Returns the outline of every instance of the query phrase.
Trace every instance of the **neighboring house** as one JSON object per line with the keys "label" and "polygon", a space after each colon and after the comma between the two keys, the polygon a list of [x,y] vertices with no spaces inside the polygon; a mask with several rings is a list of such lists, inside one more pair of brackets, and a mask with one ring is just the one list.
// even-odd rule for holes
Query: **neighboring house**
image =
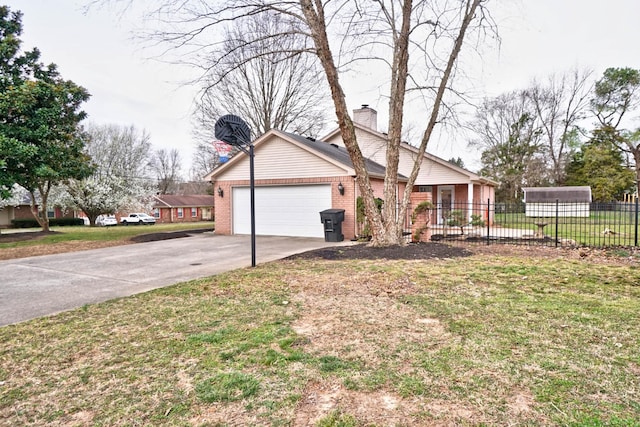
{"label": "neighboring house", "polygon": [[211,221],[213,218],[214,196],[210,195],[158,195],[154,196],[153,215],[158,223],[192,222],[201,221]]}
{"label": "neighboring house", "polygon": [[[26,195],[22,202],[16,206],[6,206],[0,209],[0,228],[12,227],[12,220],[19,219],[30,219],[35,220],[35,219],[31,211],[30,200],[30,196]],[[66,218],[72,218],[76,216],[73,210],[64,210],[58,207],[49,207],[48,210],[47,215],[49,219]]]}
{"label": "neighboring house", "polygon": [[[338,130],[332,132],[322,141],[271,129],[254,142],[256,222],[256,234],[313,237],[324,237],[324,231],[319,212],[328,209],[345,209],[345,217],[341,228],[346,240],[359,236],[360,225],[356,222],[356,209],[359,192],[355,180],[355,172]],[[410,204],[415,205],[426,199],[452,210],[458,202],[464,202],[463,207],[471,215],[470,203],[493,201],[495,182],[481,177],[430,154],[426,153]],[[216,212],[216,234],[250,234],[249,157],[240,153],[205,177],[214,184]],[[354,117],[357,135],[376,197],[383,198],[386,135],[375,130],[377,113],[372,109],[365,107],[355,111]],[[397,193],[402,194],[417,150],[407,144],[402,145]],[[439,223],[444,212],[434,212],[433,223]]]}

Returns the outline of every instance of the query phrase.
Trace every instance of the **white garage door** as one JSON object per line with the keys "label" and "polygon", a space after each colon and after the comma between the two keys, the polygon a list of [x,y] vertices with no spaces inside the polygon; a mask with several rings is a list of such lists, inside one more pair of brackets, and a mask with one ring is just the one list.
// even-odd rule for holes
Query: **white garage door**
{"label": "white garage door", "polygon": [[[302,185],[295,186],[255,187],[255,206],[256,235],[296,236],[307,237],[324,237],[324,230],[320,218],[319,211],[331,208],[331,185]],[[233,188],[233,234],[251,234],[250,211],[250,190],[247,186],[239,188]]]}

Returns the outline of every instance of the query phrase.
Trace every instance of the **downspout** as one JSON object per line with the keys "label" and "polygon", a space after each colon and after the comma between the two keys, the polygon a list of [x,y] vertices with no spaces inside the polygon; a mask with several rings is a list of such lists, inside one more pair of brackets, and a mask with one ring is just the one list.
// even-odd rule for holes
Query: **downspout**
{"label": "downspout", "polygon": [[353,184],[354,194],[353,203],[354,209],[353,207],[354,217],[354,239],[358,238],[357,230],[358,226],[357,221],[357,204],[358,190],[357,181],[355,177],[353,179],[354,183]]}

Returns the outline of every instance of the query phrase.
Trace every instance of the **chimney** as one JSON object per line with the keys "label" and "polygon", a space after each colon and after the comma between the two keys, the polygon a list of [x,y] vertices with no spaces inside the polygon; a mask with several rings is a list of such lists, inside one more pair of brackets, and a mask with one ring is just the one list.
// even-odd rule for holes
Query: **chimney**
{"label": "chimney", "polygon": [[369,107],[368,104],[363,104],[361,108],[353,110],[354,122],[367,127],[377,132],[377,111]]}

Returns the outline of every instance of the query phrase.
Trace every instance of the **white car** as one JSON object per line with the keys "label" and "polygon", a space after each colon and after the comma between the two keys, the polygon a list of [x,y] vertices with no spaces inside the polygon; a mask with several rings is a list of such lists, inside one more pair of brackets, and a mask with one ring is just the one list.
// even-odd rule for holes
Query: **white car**
{"label": "white car", "polygon": [[145,213],[132,213],[127,216],[119,218],[122,225],[126,225],[133,224],[138,225],[142,224],[147,225],[152,225],[156,223],[156,219],[153,217]]}
{"label": "white car", "polygon": [[114,215],[100,215],[96,220],[96,225],[101,226],[116,226],[118,223]]}

